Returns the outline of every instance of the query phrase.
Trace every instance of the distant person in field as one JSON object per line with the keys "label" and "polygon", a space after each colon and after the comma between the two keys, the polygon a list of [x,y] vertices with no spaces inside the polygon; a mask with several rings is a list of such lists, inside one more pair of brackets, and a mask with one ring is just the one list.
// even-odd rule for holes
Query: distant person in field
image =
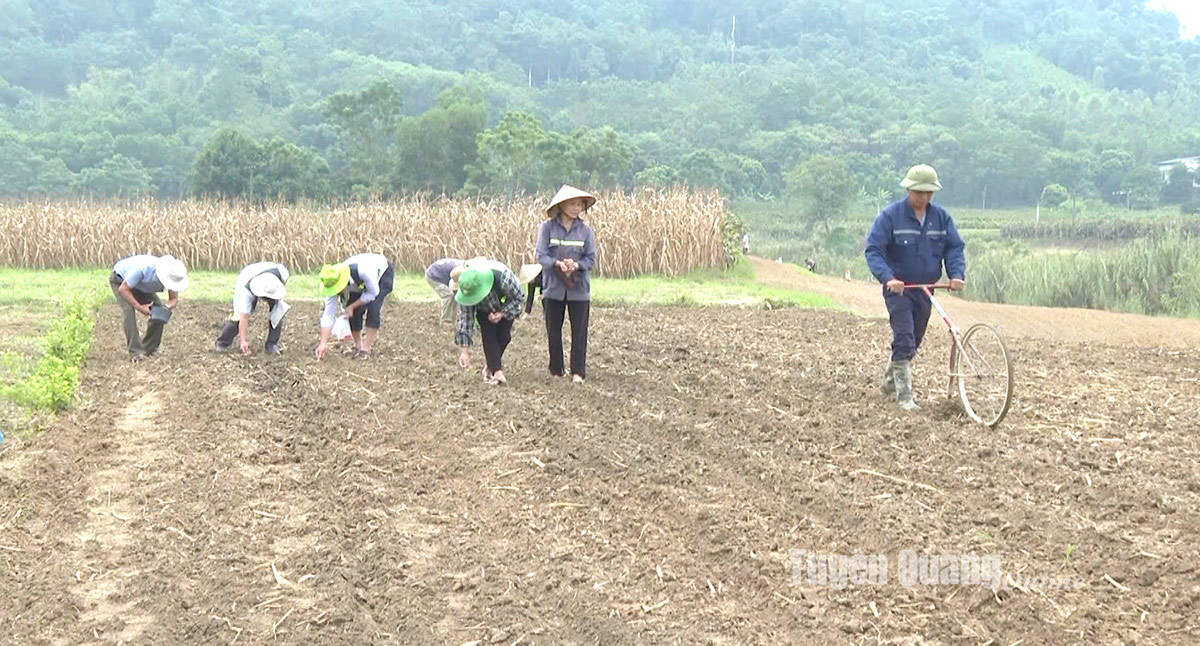
{"label": "distant person in field", "polygon": [[440,318],[442,322],[455,323],[457,319],[458,307],[454,300],[454,291],[450,286],[453,271],[464,264],[463,260],[455,258],[442,258],[432,263],[427,269],[425,275],[427,282],[438,296],[441,302],[441,311]]}
{"label": "distant person in field", "polygon": [[524,312],[518,317],[522,320],[526,319],[531,313],[537,293],[542,290],[541,280],[542,266],[539,264],[523,264],[518,272],[519,282],[527,289]]}
{"label": "distant person in field", "polygon": [[349,257],[342,263],[324,265],[318,275],[320,296],[326,299],[320,322],[319,342],[314,353],[319,360],[324,357],[328,340],[337,315],[339,303],[343,309],[342,313],[349,321],[354,346],[352,353],[355,359],[369,358],[381,324],[381,312],[384,299],[393,290],[394,266],[383,255],[371,253],[363,253]]}
{"label": "distant person in field", "polygon": [[546,210],[548,218],[540,227],[537,238],[537,259],[542,268],[543,305],[548,341],[550,375],[564,376],[562,333],[564,315],[569,316],[571,327],[570,373],[575,383],[583,383],[586,377],[586,359],[590,310],[590,275],[596,261],[596,248],[593,230],[581,217],[597,202],[595,197],[579,189],[565,185],[559,189]]}
{"label": "distant person in field", "polygon": [[748,233],[744,233],[742,237],[742,250],[744,255],[749,255],[750,249],[749,237]]}
{"label": "distant person in field", "polygon": [[268,313],[268,331],[264,346],[265,354],[277,356],[280,352],[279,343],[283,325],[283,319],[290,306],[283,300],[286,295],[286,284],[290,275],[288,269],[280,263],[266,261],[247,265],[235,278],[232,314],[225,322],[214,344],[214,351],[221,353],[228,352],[236,336],[239,341],[239,349],[242,355],[250,355],[250,350],[247,335],[249,317],[261,301],[265,302]]}
{"label": "distant person in field", "polygon": [[815,273],[816,269],[816,263],[810,258],[806,258],[804,262],[805,265],[808,270]]}
{"label": "distant person in field", "polygon": [[932,284],[942,278],[943,264],[952,290],[963,290],[965,277],[964,243],[947,211],[931,201],[933,193],[941,189],[935,169],[925,164],[911,167],[900,185],[908,192],[906,197],[885,207],[877,216],[866,239],[865,254],[870,271],[883,286],[883,295],[893,335],[891,360],[884,374],[883,391],[890,396],[895,396],[903,410],[917,409],[912,392],[911,363],[924,336],[932,305],[921,290],[905,289],[905,284]]}
{"label": "distant person in field", "polygon": [[485,358],[485,365],[482,371],[483,380],[492,386],[506,383],[502,359],[510,342],[513,323],[522,312],[523,292],[518,277],[504,264],[494,260],[477,258],[466,262],[456,279],[457,289],[455,297],[460,306],[459,316],[455,339],[460,348],[459,365],[464,368],[470,367],[470,348],[472,344],[474,325],[478,322]]}
{"label": "distant person in field", "polygon": [[[158,316],[152,316],[152,307],[162,307],[158,293],[164,291],[168,293],[166,308],[171,311],[177,306],[179,294],[187,289],[189,282],[186,268],[183,262],[169,255],[158,257],[151,255],[133,255],[117,262],[109,279],[110,286],[123,312],[123,331],[131,361],[139,361],[158,352],[160,347],[165,319]],[[150,318],[144,337],[139,332],[137,318],[139,313]]]}

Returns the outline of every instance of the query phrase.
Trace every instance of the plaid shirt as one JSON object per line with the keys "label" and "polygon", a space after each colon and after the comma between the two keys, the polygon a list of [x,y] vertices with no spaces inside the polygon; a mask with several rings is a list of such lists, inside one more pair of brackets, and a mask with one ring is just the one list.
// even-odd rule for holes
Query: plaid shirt
{"label": "plaid shirt", "polygon": [[476,314],[479,309],[485,312],[502,312],[506,320],[514,320],[521,314],[524,300],[523,290],[518,277],[509,268],[493,269],[494,280],[492,289],[484,299],[474,306],[460,306],[460,314],[455,338],[458,347],[470,347],[472,343]]}

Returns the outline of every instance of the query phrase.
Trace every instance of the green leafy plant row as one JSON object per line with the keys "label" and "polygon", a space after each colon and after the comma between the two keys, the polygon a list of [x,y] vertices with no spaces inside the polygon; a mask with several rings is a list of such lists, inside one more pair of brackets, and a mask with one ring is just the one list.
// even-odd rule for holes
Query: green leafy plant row
{"label": "green leafy plant row", "polygon": [[95,311],[101,301],[102,294],[98,291],[75,297],[63,307],[62,315],[52,323],[48,332],[42,340],[44,353],[28,372],[20,371],[15,382],[2,390],[4,397],[26,408],[56,412],[66,408],[73,400],[78,383],[80,366],[91,345]]}

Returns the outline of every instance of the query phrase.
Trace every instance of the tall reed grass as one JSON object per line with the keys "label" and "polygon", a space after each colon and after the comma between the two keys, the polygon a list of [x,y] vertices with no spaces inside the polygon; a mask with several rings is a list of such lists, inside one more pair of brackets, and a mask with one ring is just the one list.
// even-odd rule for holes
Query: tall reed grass
{"label": "tall reed grass", "polygon": [[[544,221],[548,195],[508,201],[412,197],[400,201],[361,203],[319,209],[283,204],[260,205],[211,201],[109,203],[103,202],[28,202],[0,205],[0,265],[25,267],[108,266],[121,257],[137,253],[173,254],[192,268],[234,270],[261,259],[283,262],[294,271],[308,271],[364,250],[385,254],[400,270],[421,271],[436,258],[490,256],[514,265],[533,261],[538,226]],[[594,229],[598,246],[597,273],[619,277],[650,273],[678,276],[702,268],[725,268],[730,260],[723,203],[716,191],[697,192],[679,189],[604,194],[584,218]]]}
{"label": "tall reed grass", "polygon": [[1200,238],[1184,233],[1172,233],[1137,239],[1115,250],[1090,252],[1068,251],[1031,252],[1012,249],[992,249],[968,260],[969,297],[976,300],[1029,305],[1090,308],[1137,313],[1193,317],[1200,316]]}

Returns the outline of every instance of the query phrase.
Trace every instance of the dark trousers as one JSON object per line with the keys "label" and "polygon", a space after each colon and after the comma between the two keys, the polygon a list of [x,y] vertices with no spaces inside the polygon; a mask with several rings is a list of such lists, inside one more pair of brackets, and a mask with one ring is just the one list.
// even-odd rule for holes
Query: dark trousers
{"label": "dark trousers", "polygon": [[[216,342],[217,348],[226,349],[230,347],[237,336],[239,327],[239,317],[236,313],[226,320],[220,332]],[[284,323],[282,319],[278,326],[271,326],[269,315],[268,317],[268,333],[265,344],[265,349],[269,351],[278,349],[278,345]],[[257,299],[251,308],[252,312],[256,308],[257,304]]]}
{"label": "dark trousers", "polygon": [[571,343],[570,372],[586,379],[586,360],[589,318],[590,314],[590,301],[569,301],[544,298],[543,302],[549,350],[549,372],[555,376],[562,376],[564,367],[562,333],[565,313],[569,317],[571,328]]}
{"label": "dark trousers", "polygon": [[924,337],[931,311],[931,303],[922,291],[914,290],[907,290],[902,294],[895,294],[885,290],[884,297],[889,316],[889,322],[893,333],[892,352],[892,360],[909,360],[914,357]]}
{"label": "dark trousers", "polygon": [[[164,324],[158,321],[149,320],[144,338],[139,333],[137,320],[138,312],[125,299],[120,293],[119,289],[123,282],[123,278],[114,272],[110,277],[109,284],[123,313],[123,331],[127,344],[128,350],[131,356],[141,356],[155,353],[159,350]],[[157,294],[132,290],[133,295],[138,304],[163,305]]]}
{"label": "dark trousers", "polygon": [[503,354],[511,340],[511,333],[514,321],[503,318],[497,323],[492,323],[488,318],[488,313],[481,308],[476,308],[476,319],[479,326],[488,372],[494,373],[503,369],[502,360]]}
{"label": "dark trousers", "polygon": [[[375,299],[364,307],[355,308],[349,322],[351,330],[356,332],[362,330],[364,325],[364,313],[366,327],[377,329],[381,328],[381,312],[384,299],[393,290],[394,272],[394,266],[389,263],[388,267],[379,280],[379,292]],[[349,294],[349,303],[353,303],[361,297],[362,292],[353,292]]]}

